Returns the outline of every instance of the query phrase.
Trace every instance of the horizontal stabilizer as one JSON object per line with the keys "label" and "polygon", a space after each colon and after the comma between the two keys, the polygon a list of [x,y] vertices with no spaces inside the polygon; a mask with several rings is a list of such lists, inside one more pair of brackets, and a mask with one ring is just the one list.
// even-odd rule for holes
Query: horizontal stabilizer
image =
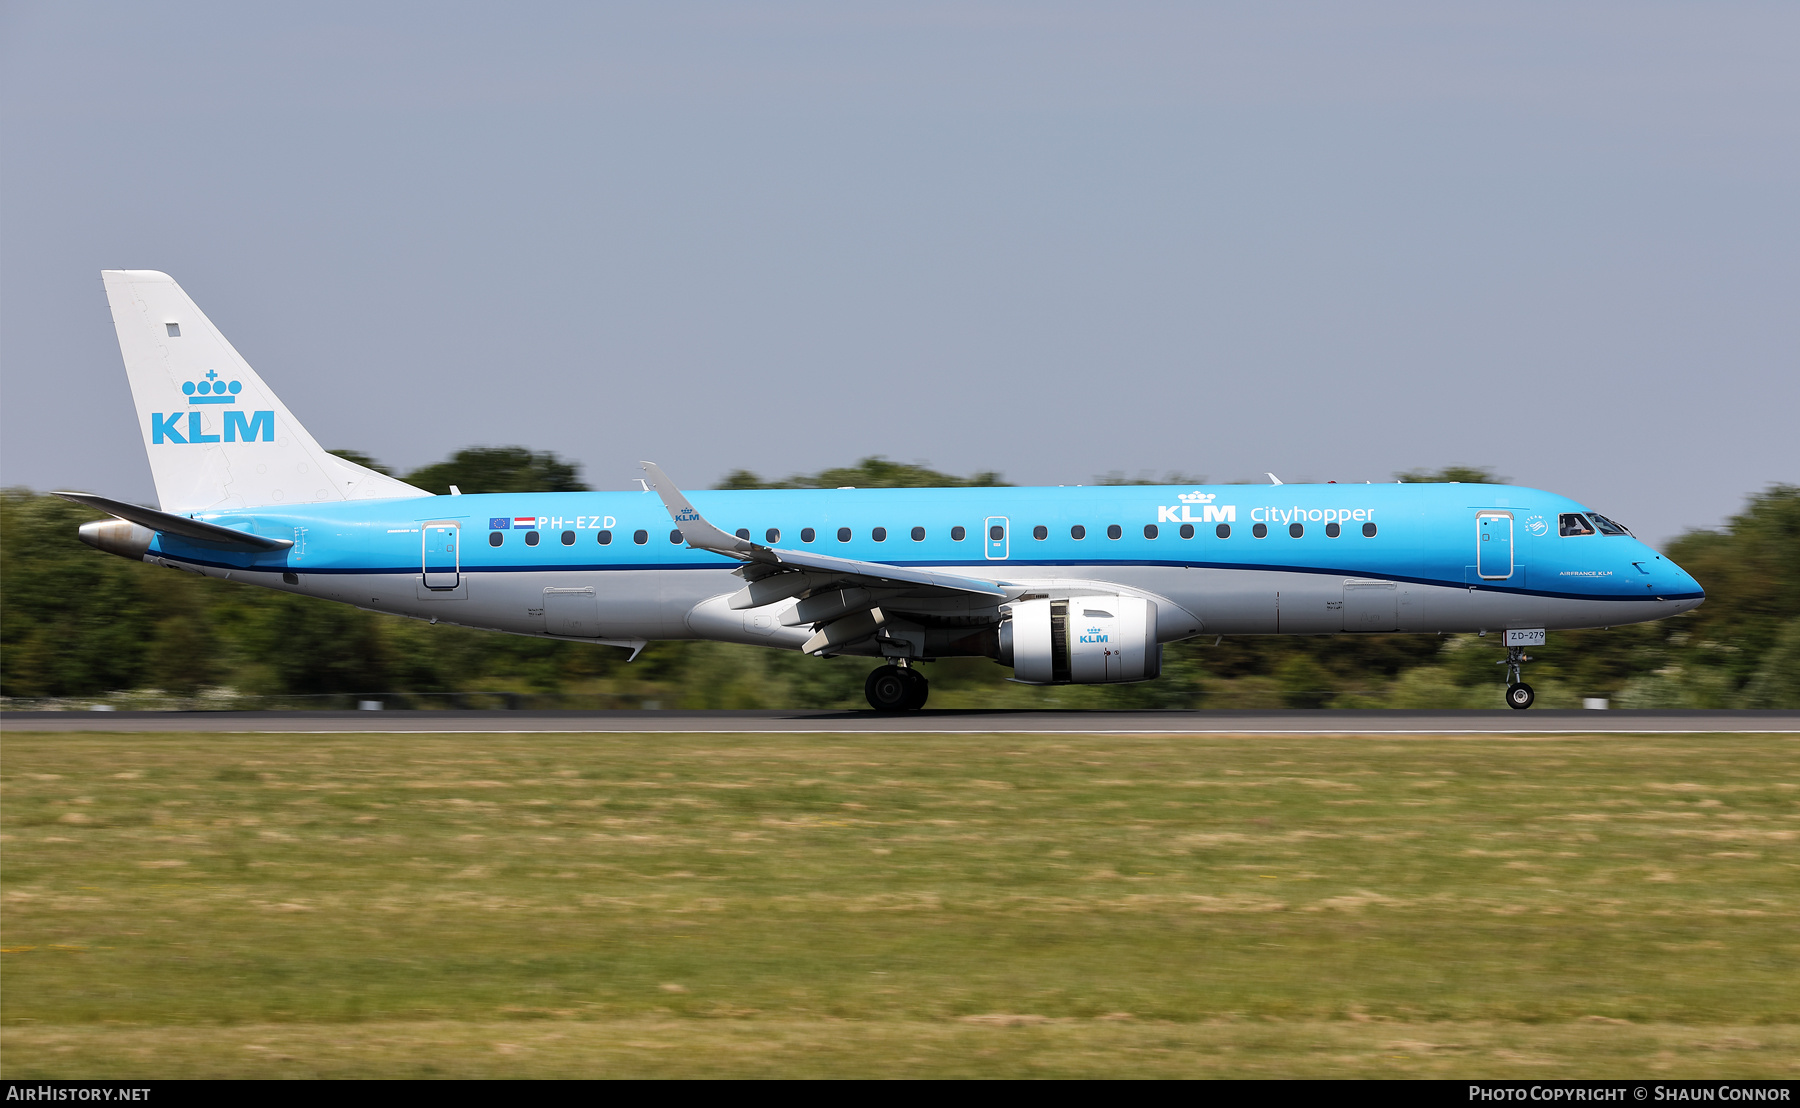
{"label": "horizontal stabilizer", "polygon": [[293,540],[269,538],[87,493],[59,491],[52,494],[69,501],[99,510],[149,529],[216,546],[257,551],[283,550],[294,546]]}

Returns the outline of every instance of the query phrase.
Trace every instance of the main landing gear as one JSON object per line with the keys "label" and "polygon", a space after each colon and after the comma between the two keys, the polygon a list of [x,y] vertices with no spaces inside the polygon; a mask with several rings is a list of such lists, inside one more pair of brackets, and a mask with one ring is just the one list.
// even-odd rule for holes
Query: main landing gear
{"label": "main landing gear", "polygon": [[929,687],[926,678],[911,667],[889,664],[875,669],[865,681],[865,694],[872,707],[879,711],[896,711],[915,710],[923,707],[928,697]]}
{"label": "main landing gear", "polygon": [[1505,694],[1506,703],[1511,709],[1522,710],[1529,708],[1534,703],[1535,695],[1530,685],[1523,683],[1521,677],[1521,665],[1533,659],[1524,653],[1524,647],[1509,647],[1507,659],[1496,663],[1507,666],[1509,682]]}

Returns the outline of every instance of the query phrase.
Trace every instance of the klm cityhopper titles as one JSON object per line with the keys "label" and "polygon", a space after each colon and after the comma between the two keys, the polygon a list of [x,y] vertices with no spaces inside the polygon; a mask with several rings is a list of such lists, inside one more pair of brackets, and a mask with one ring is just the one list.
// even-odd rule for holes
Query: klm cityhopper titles
{"label": "klm cityhopper titles", "polygon": [[703,639],[882,660],[865,685],[870,704],[885,711],[922,707],[929,688],[914,663],[952,656],[990,657],[1034,684],[1131,682],[1157,677],[1164,643],[1204,635],[1493,632],[1506,636],[1509,706],[1525,709],[1534,699],[1518,668],[1549,631],[1652,621],[1695,608],[1705,597],[1694,579],[1608,518],[1557,494],[1513,486],[1466,484],[783,490],[683,493],[651,462],[642,491],[436,496],[325,452],[171,278],[155,271],[102,273],[160,502],[158,511],[83,493],[58,494],[116,517],[82,526],[81,539],[110,554],[432,621],[640,650],[651,639]]}

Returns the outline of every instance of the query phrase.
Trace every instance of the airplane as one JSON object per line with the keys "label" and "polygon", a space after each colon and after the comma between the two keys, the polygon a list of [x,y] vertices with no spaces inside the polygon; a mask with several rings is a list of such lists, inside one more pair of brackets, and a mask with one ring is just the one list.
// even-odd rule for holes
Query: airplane
{"label": "airplane", "polygon": [[159,499],[157,510],[77,491],[56,494],[114,517],[81,525],[79,538],[97,549],[148,563],[434,622],[630,649],[633,660],[650,640],[702,639],[878,661],[864,688],[877,711],[920,709],[930,693],[918,663],[951,657],[986,657],[1012,669],[1015,681],[1043,685],[1135,682],[1158,676],[1164,644],[1203,636],[1490,632],[1505,636],[1506,705],[1525,710],[1535,698],[1520,669],[1551,630],[1606,627],[1666,618],[1698,607],[1705,594],[1695,579],[1609,518],[1554,492],[1499,484],[1298,484],[1220,485],[683,491],[650,461],[636,491],[435,495],[325,451],[170,276],[156,271],[103,271],[102,275]]}

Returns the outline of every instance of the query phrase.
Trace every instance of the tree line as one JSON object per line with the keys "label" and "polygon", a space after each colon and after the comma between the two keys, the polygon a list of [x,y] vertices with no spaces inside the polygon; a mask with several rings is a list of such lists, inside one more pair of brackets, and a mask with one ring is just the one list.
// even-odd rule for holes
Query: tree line
{"label": "tree line", "polygon": [[[860,707],[866,658],[814,659],[787,652],[707,642],[655,642],[633,663],[619,649],[454,628],[136,563],[88,549],[75,532],[94,512],[16,487],[0,493],[0,694],[17,706],[47,698],[210,704],[324,703],[366,697],[426,705],[486,694],[571,707]],[[1800,487],[1775,485],[1755,495],[1721,530],[1688,532],[1663,551],[1691,572],[1709,593],[1700,609],[1668,620],[1601,631],[1557,632],[1526,673],[1544,707],[1577,706],[1584,697],[1608,697],[1616,707],[1800,707]],[[1205,639],[1168,646],[1162,678],[1138,685],[1041,689],[1006,682],[1011,671],[984,659],[948,659],[925,666],[933,684],[932,706],[1203,707],[1499,707],[1499,639],[1460,634]],[[585,491],[578,466],[547,452],[503,447],[467,449],[401,478],[434,493]],[[959,476],[872,456],[850,466],[771,480],[737,469],[720,488],[944,487],[1004,485],[996,472]],[[1493,480],[1485,470],[1458,468],[1396,475],[1403,480]],[[363,454],[339,451],[359,463],[390,472]],[[1148,483],[1113,473],[1096,483]]]}

